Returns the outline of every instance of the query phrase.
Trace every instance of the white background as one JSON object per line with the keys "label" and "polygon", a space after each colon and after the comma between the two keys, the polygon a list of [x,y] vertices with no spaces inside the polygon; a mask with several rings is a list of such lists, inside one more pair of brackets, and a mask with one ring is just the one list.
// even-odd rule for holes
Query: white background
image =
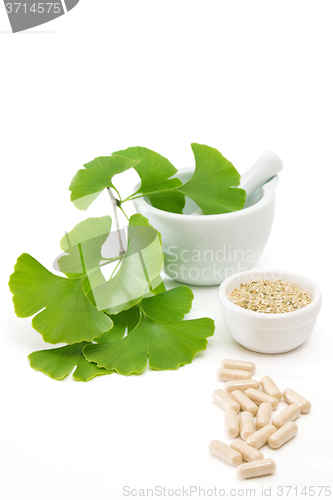
{"label": "white background", "polygon": [[[332,456],[332,207],[332,88],[333,7],[331,1],[144,1],[82,0],[76,8],[61,18],[27,33],[12,35],[4,8],[0,5],[1,78],[0,82],[2,258],[1,275],[1,324],[0,497],[6,500],[122,499],[124,485],[135,488],[198,486],[209,488],[241,489],[254,488],[259,499],[262,486],[272,487],[272,498],[277,498],[275,486],[331,486]],[[204,143],[217,148],[243,173],[266,148],[276,151],[285,162],[277,192],[276,218],[270,240],[257,266],[292,270],[306,275],[319,283],[325,300],[314,333],[307,343],[289,354],[272,356],[251,353],[234,342],[226,331],[217,299],[217,287],[201,289],[192,287],[196,296],[190,317],[210,316],[216,321],[216,334],[193,363],[174,372],[155,372],[147,369],[142,376],[102,376],[84,385],[68,378],[59,383],[30,368],[26,355],[45,346],[39,334],[32,329],[30,319],[16,319],[7,283],[18,255],[27,251],[51,270],[63,233],[85,218],[110,213],[110,204],[105,192],[86,213],[79,211],[70,203],[68,185],[75,172],[87,161],[119,149],[137,145],[149,147],[168,157],[177,168],[193,166],[190,142]],[[209,455],[208,444],[213,438],[224,440],[223,411],[210,400],[212,391],[223,384],[216,381],[215,372],[224,357],[251,360],[258,364],[257,376],[271,375],[282,389],[291,385],[314,403],[311,413],[298,418],[299,435],[277,452],[263,447],[264,454],[277,460],[276,475],[244,482],[236,479],[234,468]],[[132,174],[123,183],[123,190],[129,193],[137,178]]]}

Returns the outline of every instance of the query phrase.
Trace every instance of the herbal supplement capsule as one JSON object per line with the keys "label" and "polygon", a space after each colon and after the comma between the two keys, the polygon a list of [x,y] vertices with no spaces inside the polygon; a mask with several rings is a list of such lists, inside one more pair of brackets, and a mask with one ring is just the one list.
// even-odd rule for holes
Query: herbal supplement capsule
{"label": "herbal supplement capsule", "polygon": [[278,400],[276,398],[269,395],[261,391],[254,389],[250,388],[245,391],[245,394],[254,402],[260,404],[264,402],[270,403],[273,409],[275,409],[276,408],[278,404]]}
{"label": "herbal supplement capsule", "polygon": [[292,404],[286,408],[280,413],[273,418],[272,423],[276,428],[280,428],[288,422],[293,421],[299,417],[300,413],[300,409],[298,405],[296,404]]}
{"label": "herbal supplement capsule", "polygon": [[228,437],[232,439],[237,437],[239,435],[240,429],[238,418],[238,416],[235,410],[228,408],[225,412],[225,420],[226,432],[228,436]]}
{"label": "herbal supplement capsule", "polygon": [[220,368],[217,372],[217,378],[221,381],[227,381],[232,380],[243,379],[248,380],[252,378],[252,374],[250,372],[241,370],[225,369],[227,368]]}
{"label": "herbal supplement capsule", "polygon": [[218,389],[213,392],[213,400],[221,407],[225,410],[229,408],[234,410],[238,413],[240,410],[240,406],[229,394],[225,392],[221,389]]}
{"label": "herbal supplement capsule", "polygon": [[276,463],[271,459],[264,459],[242,464],[237,467],[236,472],[237,476],[241,479],[246,479],[254,477],[258,477],[274,473],[276,469]]}
{"label": "herbal supplement capsule", "polygon": [[264,376],[260,381],[262,387],[265,393],[276,398],[276,399],[281,400],[282,396],[282,392],[279,389],[275,383],[269,376]]}
{"label": "herbal supplement capsule", "polygon": [[242,462],[242,455],[234,449],[218,440],[214,440],[210,442],[209,447],[211,453],[220,459],[225,461],[232,465],[237,466]]}
{"label": "herbal supplement capsule", "polygon": [[279,429],[273,434],[269,437],[268,442],[269,446],[274,449],[280,448],[281,446],[292,439],[296,434],[298,430],[298,428],[295,422],[288,422]]}
{"label": "herbal supplement capsule", "polygon": [[308,413],[311,409],[311,403],[306,399],[291,389],[286,389],[283,393],[283,398],[290,404],[297,404],[300,408],[301,413]]}
{"label": "herbal supplement capsule", "polygon": [[246,443],[239,439],[235,439],[230,443],[230,447],[239,452],[245,461],[250,462],[263,459],[264,457],[261,451],[257,450],[254,448],[246,444]]}
{"label": "herbal supplement capsule", "polygon": [[240,414],[239,419],[240,435],[243,440],[246,441],[248,437],[252,435],[254,432],[254,418],[252,413],[248,411],[245,411]]}
{"label": "herbal supplement capsule", "polygon": [[230,393],[234,391],[235,390],[239,390],[243,392],[247,389],[250,388],[259,389],[260,383],[256,380],[252,379],[250,380],[234,380],[224,383],[223,387],[226,392]]}
{"label": "herbal supplement capsule", "polygon": [[249,437],[247,438],[246,443],[247,445],[254,447],[252,448],[258,449],[267,443],[270,436],[275,433],[277,429],[276,428],[275,426],[270,424],[264,427],[253,434]]}
{"label": "herbal supplement capsule", "polygon": [[252,413],[254,415],[256,414],[258,410],[258,406],[245,395],[245,394],[238,390],[231,392],[231,397],[239,404],[241,409],[244,411],[248,411]]}
{"label": "herbal supplement capsule", "polygon": [[224,359],[221,363],[221,367],[224,368],[229,369],[244,370],[249,372],[252,374],[254,374],[256,367],[254,363],[245,361],[239,360]]}
{"label": "herbal supplement capsule", "polygon": [[271,417],[273,409],[270,403],[261,403],[258,410],[256,418],[256,429],[260,429],[270,424],[271,420]]}

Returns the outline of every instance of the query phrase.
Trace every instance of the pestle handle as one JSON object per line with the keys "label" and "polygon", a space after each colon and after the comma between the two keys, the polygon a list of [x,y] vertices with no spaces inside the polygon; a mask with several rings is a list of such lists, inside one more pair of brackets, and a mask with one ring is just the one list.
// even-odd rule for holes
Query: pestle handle
{"label": "pestle handle", "polygon": [[254,192],[282,170],[283,166],[282,161],[278,155],[272,151],[266,149],[261,155],[253,166],[241,176],[240,185],[239,187],[245,190],[247,197],[250,197]]}

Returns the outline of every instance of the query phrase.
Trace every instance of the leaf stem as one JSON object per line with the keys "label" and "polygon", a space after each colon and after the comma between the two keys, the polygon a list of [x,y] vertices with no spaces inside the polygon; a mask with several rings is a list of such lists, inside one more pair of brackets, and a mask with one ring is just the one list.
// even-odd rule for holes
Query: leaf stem
{"label": "leaf stem", "polygon": [[119,245],[120,251],[120,255],[126,254],[125,253],[125,252],[123,244],[121,237],[121,233],[120,231],[118,218],[117,211],[117,202],[114,196],[110,187],[107,188],[110,197],[113,211],[114,221],[115,225],[115,229],[118,234]]}
{"label": "leaf stem", "polygon": [[112,259],[108,259],[106,260],[105,258],[105,262],[99,265],[99,267],[102,267],[118,260],[118,262],[121,258],[120,256]]}
{"label": "leaf stem", "polygon": [[122,199],[122,203],[129,201],[145,196],[149,196],[150,194],[154,194],[179,190],[179,188],[183,187],[183,185],[179,186],[176,186],[176,187],[159,190],[149,192],[145,193],[139,194],[134,193],[123,200]]}
{"label": "leaf stem", "polygon": [[83,254],[82,250],[81,243],[78,243],[79,252],[82,268],[84,274],[87,274],[84,262]]}
{"label": "leaf stem", "polygon": [[129,221],[129,218],[123,209],[121,205],[119,207],[120,209],[123,213],[128,221]]}
{"label": "leaf stem", "polygon": [[122,203],[122,201],[121,196],[119,192],[115,186],[113,186],[113,188],[116,192],[119,198],[119,202]]}
{"label": "leaf stem", "polygon": [[121,263],[123,259],[124,258],[121,258],[119,259],[117,264],[112,272],[111,276],[110,276],[109,280],[113,277],[116,271]]}

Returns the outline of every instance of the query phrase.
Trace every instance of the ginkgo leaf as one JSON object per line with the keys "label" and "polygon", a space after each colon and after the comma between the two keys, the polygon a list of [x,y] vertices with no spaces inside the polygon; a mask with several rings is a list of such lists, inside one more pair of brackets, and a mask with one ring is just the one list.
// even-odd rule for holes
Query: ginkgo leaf
{"label": "ginkgo leaf", "polygon": [[111,230],[111,216],[105,216],[97,218],[89,218],[79,223],[61,239],[60,244],[61,249],[68,254],[60,257],[57,261],[60,271],[64,273],[67,277],[76,278],[86,274],[89,271],[99,266],[102,259],[101,251],[102,247],[109,235]]}
{"label": "ginkgo leaf", "polygon": [[97,376],[108,375],[114,373],[113,371],[109,371],[103,368],[99,368],[95,363],[90,362],[81,354],[78,361],[76,369],[73,374],[73,378],[78,381],[88,382],[92,379]]}
{"label": "ginkgo leaf", "polygon": [[42,336],[44,341],[52,344],[61,343],[73,344],[83,341],[90,341],[112,328],[112,321],[107,315],[97,310],[91,303],[86,296],[83,289],[83,282],[85,278],[75,279],[62,278],[51,273],[29,254],[22,254],[17,260],[14,273],[10,276],[9,286],[12,293],[16,314],[20,317],[28,317],[44,309],[33,318],[32,325]]}
{"label": "ginkgo leaf", "polygon": [[214,321],[208,318],[204,318],[170,323],[159,323],[146,318],[131,333],[119,341],[101,344],[92,344],[84,348],[83,353],[88,360],[96,363],[100,367],[116,371],[120,374],[127,375],[134,373],[142,373],[147,365],[147,356],[149,359],[149,366],[156,370],[174,370],[182,365],[191,363],[194,357],[198,352],[206,349],[207,343],[207,337],[212,336],[214,331]]}
{"label": "ginkgo leaf", "polygon": [[78,209],[86,210],[104,189],[108,187],[114,187],[112,181],[113,176],[136,166],[140,160],[130,159],[118,155],[116,156],[99,157],[84,165],[85,168],[78,171],[72,180],[69,189],[71,192],[71,200]]}
{"label": "ginkgo leaf", "polygon": [[246,195],[245,190],[234,187],[240,184],[240,175],[233,165],[216,149],[205,145],[193,143],[191,146],[195,157],[195,171],[189,182],[176,189],[195,201],[205,215],[218,214],[226,213],[239,210],[244,206]]}
{"label": "ginkgo leaf", "polygon": [[164,190],[172,189],[182,184],[180,180],[176,178],[169,179],[177,173],[177,169],[172,165],[170,161],[161,155],[147,148],[141,147],[132,147],[113,153],[115,155],[121,155],[128,158],[139,160],[139,163],[134,167],[141,179],[141,185],[135,194],[140,193],[147,196],[155,208],[175,213],[182,213],[185,203],[185,197],[183,193],[175,191],[165,192]]}
{"label": "ginkgo leaf", "polygon": [[181,185],[181,181],[175,178],[171,179],[169,178],[177,173],[177,169],[172,165],[170,161],[161,155],[145,147],[129,147],[129,148],[112,153],[114,155],[120,155],[129,159],[133,159],[138,160],[135,168],[141,179],[141,184],[137,192],[143,194],[171,188]]}
{"label": "ginkgo leaf", "polygon": [[127,310],[123,311],[118,314],[110,316],[114,325],[113,328],[103,334],[99,337],[94,340],[99,344],[116,341],[122,339],[126,333],[130,333],[137,325],[140,319],[140,309],[137,304],[131,308]]}
{"label": "ginkgo leaf", "polygon": [[53,379],[58,380],[62,380],[77,366],[73,376],[76,380],[87,381],[98,375],[104,375],[113,373],[102,368],[98,368],[96,364],[88,362],[82,354],[82,349],[87,343],[83,342],[77,344],[69,345],[58,348],[36,351],[32,353],[28,356],[30,362],[30,366],[35,370],[39,370]]}
{"label": "ginkgo leaf", "polygon": [[[140,305],[141,315],[139,323],[130,333],[121,340],[100,344],[90,344],[83,349],[83,353],[87,360],[95,363],[100,367],[116,371],[121,374],[126,375],[143,372],[147,365],[147,358],[149,358],[149,366],[153,369],[159,370],[176,369],[180,366],[191,362],[196,354],[207,347],[207,337],[213,335],[214,329],[214,321],[208,318],[181,321],[184,316],[190,309],[193,296],[187,287],[183,286],[160,294],[154,297],[144,299]],[[166,315],[161,309],[161,300],[165,299],[169,311],[168,322],[165,321]]]}
{"label": "ginkgo leaf", "polygon": [[175,190],[170,191],[151,193],[149,195],[145,195],[150,201],[153,207],[165,211],[173,213],[181,214],[183,213],[183,209],[185,205],[185,196],[182,192]]}
{"label": "ginkgo leaf", "polygon": [[77,364],[79,359],[82,354],[82,350],[86,343],[87,342],[77,343],[78,344],[69,345],[58,348],[36,351],[30,354],[28,357],[30,365],[33,369],[42,371],[45,374],[56,380],[61,380],[67,376],[74,368]]}
{"label": "ginkgo leaf", "polygon": [[120,267],[115,276],[96,287],[91,286],[94,301],[98,310],[105,311],[109,314],[116,314],[126,309],[130,308],[141,301],[144,296],[151,291],[151,283],[158,277],[162,270],[163,266],[163,256],[160,235],[149,223],[147,219],[140,214],[135,214],[130,218],[128,230],[128,240],[126,252],[122,259]]}
{"label": "ginkgo leaf", "polygon": [[190,288],[186,286],[179,286],[164,293],[162,293],[148,299],[143,299],[141,304],[144,314],[151,319],[160,322],[170,322],[181,321],[186,314],[190,312],[192,303],[194,296]]}

